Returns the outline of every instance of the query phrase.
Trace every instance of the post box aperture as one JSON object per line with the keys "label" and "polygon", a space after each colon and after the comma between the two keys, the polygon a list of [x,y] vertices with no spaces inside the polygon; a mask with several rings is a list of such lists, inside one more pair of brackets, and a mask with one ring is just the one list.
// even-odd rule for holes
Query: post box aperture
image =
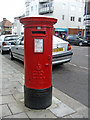
{"label": "post box aperture", "polygon": [[24,24],[24,61],[25,77],[24,94],[24,102],[26,106],[32,109],[42,109],[46,108],[51,105],[52,101],[52,41],[53,25],[58,21],[54,18],[42,17],[25,17],[27,18],[22,18],[21,17],[20,22]]}

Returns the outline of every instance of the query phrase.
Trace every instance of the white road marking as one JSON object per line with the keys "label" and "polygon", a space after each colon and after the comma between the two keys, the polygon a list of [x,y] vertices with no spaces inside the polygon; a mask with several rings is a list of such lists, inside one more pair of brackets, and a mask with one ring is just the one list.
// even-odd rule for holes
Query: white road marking
{"label": "white road marking", "polygon": [[76,67],[77,65],[70,63],[68,64],[72,65]]}
{"label": "white road marking", "polygon": [[68,64],[72,65],[76,67],[80,67],[80,68],[88,70],[88,68],[83,66],[78,66],[74,64],[70,63]]}
{"label": "white road marking", "polygon": [[88,69],[87,67],[79,66],[81,68],[89,70]]}

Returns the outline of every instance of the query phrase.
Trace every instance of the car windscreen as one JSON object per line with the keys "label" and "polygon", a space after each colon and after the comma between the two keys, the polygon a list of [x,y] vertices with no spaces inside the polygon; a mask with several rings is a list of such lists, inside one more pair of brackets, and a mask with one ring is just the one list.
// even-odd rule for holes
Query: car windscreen
{"label": "car windscreen", "polygon": [[73,39],[73,36],[67,36],[67,39]]}
{"label": "car windscreen", "polygon": [[4,40],[5,41],[11,41],[19,39],[18,38],[18,36],[6,36]]}
{"label": "car windscreen", "polygon": [[24,39],[23,42],[22,40],[20,44],[23,45],[24,45]]}
{"label": "car windscreen", "polygon": [[20,45],[20,44],[24,45],[24,36],[22,37],[18,37],[20,38],[16,41],[16,45]]}
{"label": "car windscreen", "polygon": [[20,39],[18,40],[23,41],[24,40],[24,36],[22,36],[18,38]]}
{"label": "car windscreen", "polygon": [[79,37],[77,36],[79,35],[71,35],[67,36],[67,39],[71,39],[72,40]]}

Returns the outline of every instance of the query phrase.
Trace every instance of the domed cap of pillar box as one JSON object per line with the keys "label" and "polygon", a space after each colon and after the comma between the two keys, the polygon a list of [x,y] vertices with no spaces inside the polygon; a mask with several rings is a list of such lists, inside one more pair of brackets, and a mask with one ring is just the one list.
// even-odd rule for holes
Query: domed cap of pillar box
{"label": "domed cap of pillar box", "polygon": [[24,24],[25,27],[32,26],[39,26],[37,25],[41,26],[45,26],[52,27],[57,21],[57,19],[56,18],[45,16],[39,15],[37,16],[32,16],[21,18],[20,21],[23,25]]}

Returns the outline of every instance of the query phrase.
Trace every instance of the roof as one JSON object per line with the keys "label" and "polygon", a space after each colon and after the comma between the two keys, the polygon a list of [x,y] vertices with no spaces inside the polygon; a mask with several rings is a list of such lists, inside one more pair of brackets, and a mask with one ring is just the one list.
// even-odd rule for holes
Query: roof
{"label": "roof", "polygon": [[0,23],[0,27],[4,26],[7,27],[12,27],[12,23],[8,20],[6,19],[1,22]]}
{"label": "roof", "polygon": [[12,23],[10,21],[6,20],[4,24],[5,27],[9,27],[7,26],[12,27]]}
{"label": "roof", "polygon": [[2,22],[0,22],[0,28],[2,26]]}

